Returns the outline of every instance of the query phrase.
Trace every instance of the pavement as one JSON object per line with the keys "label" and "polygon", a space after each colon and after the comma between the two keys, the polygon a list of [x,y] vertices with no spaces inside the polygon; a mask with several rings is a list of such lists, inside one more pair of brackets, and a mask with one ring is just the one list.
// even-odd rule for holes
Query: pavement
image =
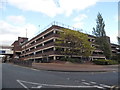
{"label": "pavement", "polygon": [[95,65],[90,63],[86,64],[88,63],[84,64],[75,64],[67,62],[68,63],[33,63],[32,66],[33,68],[41,70],[55,71],[70,72],[105,72],[108,71],[106,72],[114,71],[118,71],[118,66],[120,65]]}

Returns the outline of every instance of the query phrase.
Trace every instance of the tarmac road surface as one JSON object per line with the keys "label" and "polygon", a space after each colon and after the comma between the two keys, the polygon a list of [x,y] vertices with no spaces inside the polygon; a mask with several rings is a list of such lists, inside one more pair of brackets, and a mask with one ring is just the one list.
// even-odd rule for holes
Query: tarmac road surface
{"label": "tarmac road surface", "polygon": [[[118,85],[118,72],[85,72],[60,72],[50,71],[38,70],[30,68],[20,66],[9,64],[2,64],[2,88],[15,88],[17,90],[16,88],[22,88],[27,89],[25,90],[30,90],[34,88],[90,88],[105,89],[109,89],[113,87]],[[12,90],[14,90],[13,89],[9,89]]]}

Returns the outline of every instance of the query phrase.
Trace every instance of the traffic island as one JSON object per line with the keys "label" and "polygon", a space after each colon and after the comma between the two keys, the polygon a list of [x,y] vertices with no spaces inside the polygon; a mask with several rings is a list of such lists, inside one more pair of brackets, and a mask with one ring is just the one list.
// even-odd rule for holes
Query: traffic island
{"label": "traffic island", "polygon": [[104,72],[113,71],[117,71],[118,70],[117,65],[111,65],[113,66],[108,65],[110,66],[106,65],[108,66],[104,65],[100,65],[88,64],[80,64],[66,63],[62,64],[64,63],[60,64],[62,63],[33,63],[32,66],[33,68],[41,70],[54,71],[70,72]]}

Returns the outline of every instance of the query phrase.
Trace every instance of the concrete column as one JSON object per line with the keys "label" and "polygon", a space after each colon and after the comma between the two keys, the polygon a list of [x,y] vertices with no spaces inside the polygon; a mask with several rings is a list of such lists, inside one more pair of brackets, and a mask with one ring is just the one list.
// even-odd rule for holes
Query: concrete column
{"label": "concrete column", "polygon": [[53,32],[55,35],[56,31],[56,30],[54,30]]}
{"label": "concrete column", "polygon": [[54,55],[53,60],[56,60],[56,56],[55,57]]}
{"label": "concrete column", "polygon": [[54,37],[53,41],[55,42],[56,40]]}
{"label": "concrete column", "polygon": [[44,43],[42,43],[42,46],[44,46]]}
{"label": "concrete column", "polygon": [[43,49],[42,52],[43,53],[44,53]]}
{"label": "concrete column", "polygon": [[54,51],[56,50],[55,46],[54,49],[53,47]]}

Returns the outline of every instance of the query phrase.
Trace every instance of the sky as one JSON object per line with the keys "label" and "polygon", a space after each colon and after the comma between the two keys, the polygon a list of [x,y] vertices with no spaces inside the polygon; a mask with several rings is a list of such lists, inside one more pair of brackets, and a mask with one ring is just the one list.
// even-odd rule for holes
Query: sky
{"label": "sky", "polygon": [[109,36],[112,43],[117,43],[118,29],[118,20],[119,22],[118,13],[118,0],[0,0],[0,45],[10,45],[19,37],[26,37],[26,30],[27,32],[27,37],[30,39],[37,35],[45,30],[44,28],[48,25],[54,21],[55,21],[80,29],[82,29],[84,33],[92,34],[93,27],[96,27],[96,20],[98,12],[100,12],[101,13],[105,23],[105,29],[107,36]]}

